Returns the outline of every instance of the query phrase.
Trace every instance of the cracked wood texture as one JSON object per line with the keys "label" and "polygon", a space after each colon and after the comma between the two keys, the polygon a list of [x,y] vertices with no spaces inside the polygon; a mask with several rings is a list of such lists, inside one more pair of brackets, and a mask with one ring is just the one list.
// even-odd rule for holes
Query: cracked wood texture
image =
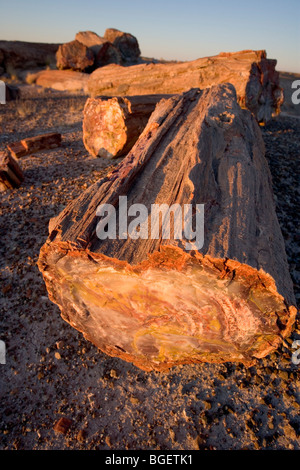
{"label": "cracked wood texture", "polygon": [[[229,83],[203,90],[195,89],[159,102],[140,138],[125,159],[109,174],[90,187],[49,223],[49,237],[41,249],[38,264],[44,278],[50,299],[59,306],[63,318],[105,353],[129,361],[144,370],[161,370],[180,364],[203,362],[239,362],[249,365],[276,349],[291,332],[296,313],[295,302],[282,236],[275,211],[269,169],[264,154],[264,145],[259,127],[251,112],[239,108],[234,87]],[[193,204],[204,204],[204,244],[201,249],[187,250],[189,240],[176,238],[171,230],[169,238],[121,238],[101,240],[97,237],[100,217],[96,215],[98,205],[106,203],[111,204],[119,215],[119,196],[127,196],[128,207],[139,202],[151,210],[151,204]]]}
{"label": "cracked wood texture", "polygon": [[123,67],[119,65],[111,65],[97,69],[91,74],[88,83],[88,90],[91,96],[103,95],[114,96],[127,96],[158,93],[167,94],[181,93],[195,87],[204,88],[228,82],[233,84],[236,89],[239,103],[242,107],[250,110],[256,117],[259,122],[266,122],[280,112],[280,107],[283,102],[283,92],[279,85],[279,74],[275,69],[277,61],[273,59],[267,59],[265,50],[258,51],[246,50],[232,53],[221,53],[216,56],[201,58],[194,61],[168,64],[142,64],[129,67]]}

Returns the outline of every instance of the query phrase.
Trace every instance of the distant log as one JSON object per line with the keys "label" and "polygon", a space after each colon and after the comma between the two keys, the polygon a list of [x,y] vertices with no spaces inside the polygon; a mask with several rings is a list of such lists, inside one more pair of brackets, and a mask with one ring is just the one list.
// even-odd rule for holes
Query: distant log
{"label": "distant log", "polygon": [[[295,300],[282,237],[274,206],[270,173],[264,154],[264,146],[259,126],[249,111],[240,109],[233,85],[223,84],[203,90],[196,89],[159,102],[144,131],[129,154],[112,172],[90,187],[50,222],[48,239],[40,251],[38,265],[46,284],[50,299],[59,306],[63,318],[104,352],[131,362],[145,370],[162,370],[177,364],[234,361],[249,365],[273,351],[291,331],[296,315]],[[201,228],[204,203],[204,233]]]}
{"label": "distant log", "polygon": [[24,180],[24,176],[22,171],[16,160],[6,151],[0,153],[0,191],[5,191],[3,190],[18,188]]}
{"label": "distant log", "polygon": [[88,74],[71,70],[44,70],[31,75],[30,78],[31,83],[34,83],[39,86],[46,88],[50,88],[61,91],[78,91],[87,92]]}
{"label": "distant log", "polygon": [[122,97],[117,97],[111,98],[103,96],[88,99],[84,107],[83,130],[83,142],[86,148],[91,155],[107,158],[113,158],[126,155],[131,149],[146,126],[149,118],[154,110],[156,105],[160,100],[172,96],[170,95],[140,95],[142,96]]}
{"label": "distant log", "polygon": [[279,85],[279,74],[275,70],[276,60],[266,59],[266,51],[243,51],[234,53],[222,53],[216,56],[203,58],[190,62],[158,64],[144,64],[128,67],[112,65],[94,71],[90,76],[88,84],[88,89],[91,96],[104,95],[110,96],[123,95],[127,96],[158,93],[167,94],[181,93],[195,87],[206,88],[213,85],[227,82],[233,84],[236,89],[239,103],[242,107],[250,110],[256,117],[259,122],[266,122],[270,120],[273,114],[278,114],[283,100],[283,92]]}
{"label": "distant log", "polygon": [[49,149],[57,147],[61,145],[61,134],[57,133],[50,133],[41,135],[27,138],[15,143],[8,144],[7,147],[13,157],[17,159],[24,156],[35,153],[41,150]]}

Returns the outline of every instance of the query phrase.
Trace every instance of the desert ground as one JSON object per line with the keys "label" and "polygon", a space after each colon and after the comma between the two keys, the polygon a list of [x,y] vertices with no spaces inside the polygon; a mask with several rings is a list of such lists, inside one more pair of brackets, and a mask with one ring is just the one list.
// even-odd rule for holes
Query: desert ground
{"label": "desert ground", "polygon": [[[89,156],[82,142],[82,117],[86,96],[42,89],[33,86],[29,98],[10,102],[0,106],[0,149],[4,149],[8,143],[39,134],[55,131],[62,134],[62,147],[23,157],[19,162],[26,177],[20,188],[2,193],[0,207],[1,256],[0,260],[1,338],[6,343],[6,364],[1,364],[1,396],[0,449],[5,450],[205,450],[254,450],[269,449],[300,450],[300,387],[299,365],[292,363],[293,341],[300,339],[300,323],[298,317],[292,334],[278,350],[249,368],[234,363],[175,366],[166,372],[144,372],[131,364],[103,354],[61,318],[59,308],[49,300],[42,276],[37,267],[39,252],[47,237],[49,220],[120,160],[106,160]],[[272,175],[277,214],[285,241],[290,270],[298,304],[300,300],[299,273],[296,266],[299,261],[299,174],[300,130],[299,113],[291,109],[287,101],[280,115],[261,128],[266,147],[266,155]],[[57,432],[56,424],[60,418],[68,418],[69,426],[65,433]],[[292,75],[282,73],[280,78],[288,90]]]}

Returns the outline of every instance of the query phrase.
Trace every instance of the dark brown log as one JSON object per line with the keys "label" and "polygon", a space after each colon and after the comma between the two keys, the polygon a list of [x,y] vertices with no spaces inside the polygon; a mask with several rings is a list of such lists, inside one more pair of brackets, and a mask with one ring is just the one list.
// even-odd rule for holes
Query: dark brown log
{"label": "dark brown log", "polygon": [[131,149],[144,129],[152,112],[159,101],[164,98],[170,97],[172,95],[140,95],[142,96],[124,97],[117,97],[111,98],[103,96],[88,99],[84,108],[83,131],[83,142],[86,148],[91,155],[107,158],[115,158],[126,155]]}
{"label": "dark brown log", "polygon": [[[90,187],[49,224],[49,237],[41,250],[38,264],[46,283],[50,299],[59,306],[63,318],[104,352],[132,362],[144,370],[162,370],[171,366],[184,363],[237,361],[249,365],[273,351],[291,331],[296,315],[295,300],[282,237],[274,206],[270,173],[264,154],[264,146],[259,126],[251,113],[239,107],[233,85],[223,84],[203,90],[196,89],[160,102],[151,116],[144,131],[129,154],[112,172]],[[182,225],[178,212],[174,218],[175,228],[168,232],[160,232],[157,238],[151,232],[159,219],[153,208],[154,204],[166,204],[170,208],[177,203],[182,211],[186,205],[192,208],[192,222],[198,234],[198,217],[204,203],[204,245],[200,237],[191,242],[189,232],[177,233]],[[105,238],[105,231],[113,229],[114,215],[116,223],[116,238]],[[166,229],[169,214],[165,212],[160,227]],[[125,195],[130,217],[126,218]],[[103,212],[105,208],[110,210],[110,218]],[[143,215],[137,222],[137,209]]]}
{"label": "dark brown log", "polygon": [[283,100],[283,92],[279,85],[279,73],[275,70],[276,60],[266,59],[266,51],[243,51],[234,53],[222,53],[216,56],[201,58],[195,61],[169,64],[143,64],[127,67],[112,65],[94,71],[89,77],[88,89],[91,96],[104,95],[111,96],[124,95],[128,96],[157,93],[168,94],[181,93],[195,87],[206,88],[216,84],[228,82],[233,84],[236,89],[239,103],[242,107],[250,110],[256,117],[259,122],[267,122],[274,114],[278,114]]}
{"label": "dark brown log", "polygon": [[50,134],[45,134],[33,137],[27,138],[15,143],[8,144],[7,147],[11,154],[15,158],[19,158],[31,154],[35,153],[41,150],[55,148],[61,145],[61,134],[57,133],[48,133]]}
{"label": "dark brown log", "polygon": [[24,180],[24,176],[22,171],[16,160],[6,151],[0,153],[0,191],[5,191],[3,190],[18,188]]}

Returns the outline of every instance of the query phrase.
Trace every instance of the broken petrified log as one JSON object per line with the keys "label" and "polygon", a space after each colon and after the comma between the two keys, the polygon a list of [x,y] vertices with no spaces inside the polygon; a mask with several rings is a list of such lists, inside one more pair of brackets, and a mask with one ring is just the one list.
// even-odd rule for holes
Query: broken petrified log
{"label": "broken petrified log", "polygon": [[45,134],[33,137],[22,139],[21,141],[13,143],[6,145],[11,154],[15,158],[19,158],[31,154],[35,153],[41,150],[55,148],[61,145],[61,134],[57,133],[48,133],[50,134]]}
{"label": "broken petrified log", "polygon": [[172,94],[184,92],[194,87],[206,88],[216,84],[228,82],[233,84],[237,91],[238,101],[241,106],[250,110],[256,117],[259,122],[266,122],[271,119],[273,114],[278,114],[283,100],[283,92],[279,85],[279,73],[275,70],[276,60],[266,59],[266,51],[243,51],[234,53],[222,53],[216,56],[203,58],[189,62],[167,64],[143,64],[127,67],[112,65],[96,70],[90,75],[88,86],[90,96],[105,95],[110,96],[123,95],[127,96],[158,93]]}
{"label": "broken petrified log", "polygon": [[22,171],[18,163],[7,151],[2,151],[4,152],[0,152],[0,191],[5,191],[3,190],[18,188],[24,180],[24,176]]}
{"label": "broken petrified log", "polygon": [[[171,366],[184,363],[237,361],[247,365],[273,351],[291,331],[296,315],[295,300],[282,237],[274,206],[270,173],[264,154],[264,146],[259,126],[251,113],[238,105],[234,88],[230,83],[202,90],[196,89],[160,102],[151,116],[145,129],[129,154],[112,172],[90,187],[50,222],[48,239],[40,251],[38,265],[46,284],[50,299],[60,307],[62,317],[104,352],[131,362],[145,370],[162,370]],[[201,228],[204,203],[204,233]]]}
{"label": "broken petrified log", "polygon": [[154,110],[156,105],[160,100],[172,96],[170,95],[139,95],[141,96],[123,97],[115,97],[111,98],[103,96],[88,99],[84,107],[83,130],[83,142],[90,155],[108,158],[114,158],[126,155],[131,149],[144,129],[150,116]]}

